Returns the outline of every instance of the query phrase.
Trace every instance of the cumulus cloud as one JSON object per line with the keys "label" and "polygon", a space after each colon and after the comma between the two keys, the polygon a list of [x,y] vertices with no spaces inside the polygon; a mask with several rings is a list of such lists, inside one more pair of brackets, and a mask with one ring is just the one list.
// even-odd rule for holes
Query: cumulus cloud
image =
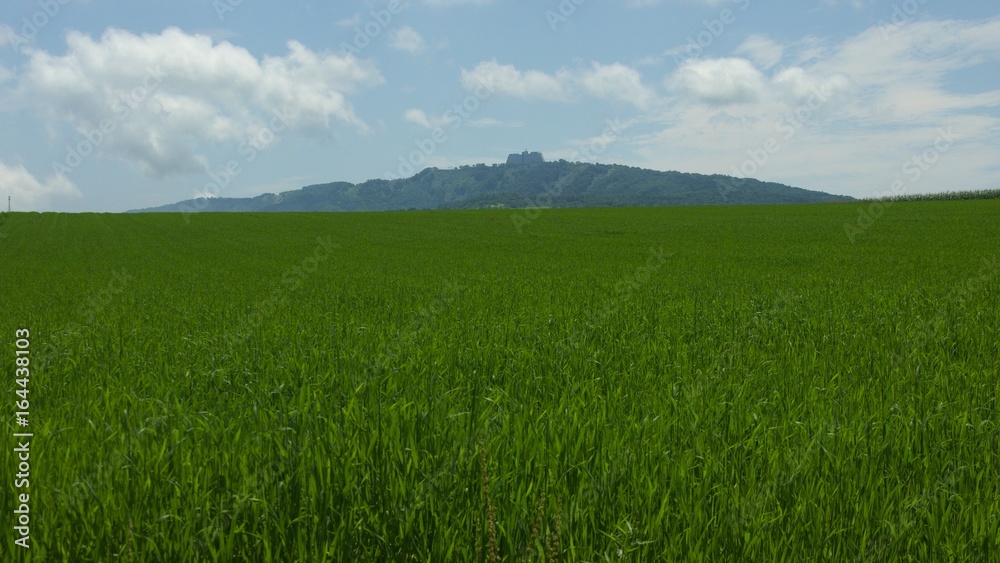
{"label": "cumulus cloud", "polygon": [[426,48],[426,44],[422,36],[416,30],[409,26],[403,26],[393,30],[390,37],[390,46],[395,49],[415,54],[421,52]]}
{"label": "cumulus cloud", "polygon": [[576,73],[573,78],[589,93],[599,98],[627,102],[639,108],[646,108],[652,103],[656,96],[654,91],[643,84],[640,73],[632,68],[619,63],[604,65],[595,62],[590,70]]}
{"label": "cumulus cloud", "polygon": [[568,77],[566,71],[561,71],[557,77],[538,71],[522,72],[513,65],[501,65],[495,60],[480,63],[471,70],[461,69],[461,83],[468,90],[472,91],[484,84],[497,93],[527,99],[551,101],[567,101],[571,97],[566,83]]}
{"label": "cumulus cloud", "polygon": [[668,87],[681,91],[698,101],[710,104],[720,105],[755,102],[763,96],[765,89],[765,79],[761,72],[748,61],[740,58],[718,58],[720,59],[691,60],[682,65],[668,80]]}
{"label": "cumulus cloud", "polygon": [[[904,181],[906,193],[995,187],[997,147],[1000,143],[1000,88],[988,86],[970,91],[956,85],[954,72],[988,72],[1000,59],[1000,17],[985,21],[911,20],[892,25],[883,21],[856,35],[836,41],[809,36],[784,44],[781,60],[771,68],[762,53],[768,42],[758,39],[738,49],[747,59],[710,59],[691,62],[683,71],[675,71],[667,82],[677,96],[656,119],[662,124],[659,131],[629,138],[639,164],[656,168],[676,168],[681,162],[683,171],[745,175],[856,196],[885,193],[894,182]],[[922,170],[919,178],[904,173],[902,167],[947,136],[949,148],[929,170]]]}
{"label": "cumulus cloud", "polygon": [[34,176],[22,165],[9,165],[0,160],[0,194],[10,196],[16,207],[23,209],[48,209],[53,200],[77,199],[82,195],[80,191],[66,176],[53,174],[41,181]]}
{"label": "cumulus cloud", "polygon": [[776,101],[793,107],[804,103],[812,96],[819,96],[825,100],[840,99],[853,90],[852,81],[842,73],[826,74],[796,66],[775,71],[769,76],[747,59],[731,57],[712,59],[698,59],[689,61],[676,70],[666,81],[667,87],[682,95],[682,100],[717,106],[758,103],[766,105]]}
{"label": "cumulus cloud", "polygon": [[461,80],[464,87],[470,91],[484,84],[490,86],[497,94],[544,101],[566,102],[583,93],[602,99],[628,103],[642,109],[653,102],[656,97],[655,91],[643,84],[640,74],[635,69],[620,63],[607,64],[593,63],[591,67],[572,70],[561,69],[552,74],[534,70],[522,71],[511,65],[503,65],[494,60],[481,63],[471,70],[462,69]]}
{"label": "cumulus cloud", "polygon": [[97,40],[78,32],[67,33],[67,52],[60,56],[33,48],[25,70],[18,78],[20,94],[50,114],[51,119],[69,122],[82,136],[103,132],[96,152],[120,157],[135,163],[146,174],[159,177],[201,169],[205,164],[198,151],[200,143],[240,143],[279,123],[285,132],[318,133],[337,123],[362,131],[368,130],[364,121],[356,114],[347,97],[384,80],[373,64],[352,57],[312,51],[297,41],[289,41],[287,55],[256,58],[245,49],[226,42],[215,43],[208,36],[188,34],[174,27],[157,34],[137,34],[110,28]]}

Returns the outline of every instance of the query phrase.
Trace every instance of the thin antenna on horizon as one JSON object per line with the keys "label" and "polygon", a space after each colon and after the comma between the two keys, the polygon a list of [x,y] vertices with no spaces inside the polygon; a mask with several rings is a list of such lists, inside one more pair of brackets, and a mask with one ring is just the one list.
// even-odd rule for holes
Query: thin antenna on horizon
{"label": "thin antenna on horizon", "polygon": [[8,199],[8,213],[12,212],[11,211],[11,197],[9,194]]}

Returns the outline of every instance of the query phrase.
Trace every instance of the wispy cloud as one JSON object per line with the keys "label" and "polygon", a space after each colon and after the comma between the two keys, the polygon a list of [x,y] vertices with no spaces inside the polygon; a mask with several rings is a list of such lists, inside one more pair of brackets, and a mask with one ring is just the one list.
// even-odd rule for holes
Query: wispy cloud
{"label": "wispy cloud", "polygon": [[[447,116],[450,114],[438,115],[429,115],[421,109],[409,109],[404,114],[404,120],[430,130],[456,125],[455,118]],[[492,118],[470,118],[462,121],[461,124],[473,127],[521,127],[525,124],[519,121],[508,121]]]}

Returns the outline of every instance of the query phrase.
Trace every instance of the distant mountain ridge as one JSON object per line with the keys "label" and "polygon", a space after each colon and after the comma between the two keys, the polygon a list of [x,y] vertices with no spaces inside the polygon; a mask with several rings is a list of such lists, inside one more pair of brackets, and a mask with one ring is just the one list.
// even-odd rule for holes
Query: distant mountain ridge
{"label": "distant mountain ridge", "polygon": [[620,165],[560,161],[513,166],[504,164],[464,166],[454,169],[428,168],[409,178],[390,180],[371,180],[358,184],[339,182],[313,185],[279,194],[265,194],[250,198],[217,198],[192,200],[129,212],[237,212],[380,211],[420,209],[460,209],[483,208],[651,206],[804,203],[849,201],[854,198],[793,187],[777,183],[719,175],[657,171]]}

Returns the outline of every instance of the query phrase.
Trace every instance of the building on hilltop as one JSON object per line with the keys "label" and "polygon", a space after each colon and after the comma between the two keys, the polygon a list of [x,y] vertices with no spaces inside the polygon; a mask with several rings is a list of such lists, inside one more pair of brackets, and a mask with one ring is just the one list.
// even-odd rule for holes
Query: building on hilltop
{"label": "building on hilltop", "polygon": [[521,153],[513,153],[508,156],[506,164],[510,166],[520,166],[544,163],[543,155],[539,152],[529,152],[526,150]]}

